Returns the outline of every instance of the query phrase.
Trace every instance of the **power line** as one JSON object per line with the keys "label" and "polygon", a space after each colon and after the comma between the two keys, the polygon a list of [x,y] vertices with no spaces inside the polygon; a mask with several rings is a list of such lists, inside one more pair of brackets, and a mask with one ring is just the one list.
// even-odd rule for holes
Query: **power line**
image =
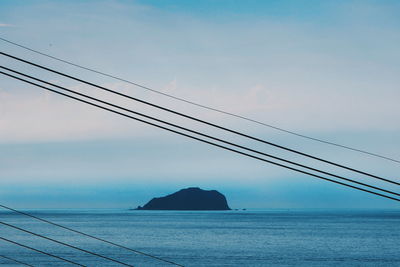
{"label": "power line", "polygon": [[397,201],[400,201],[400,199],[385,195],[377,192],[371,191],[366,189],[341,182],[305,171],[288,166],[275,162],[237,150],[215,143],[187,134],[165,127],[154,123],[131,116],[108,108],[64,93],[57,91],[35,83],[28,81],[0,71],[0,74],[6,75],[15,79],[20,80],[35,86],[61,95],[84,103],[125,117],[165,130],[183,136],[205,143],[239,154],[268,163],[288,169],[324,180],[328,181],[345,186],[379,196]]}
{"label": "power line", "polygon": [[35,233],[25,229],[18,227],[14,225],[10,224],[0,221],[0,224],[7,226],[26,233],[45,239],[61,245],[75,249],[85,253],[105,259],[122,265],[127,266],[134,267],[133,265],[127,264],[118,260],[99,254],[88,250],[77,247],[61,241],[56,240],[40,234]]}
{"label": "power line", "polygon": [[260,142],[281,149],[304,156],[316,160],[338,167],[348,170],[390,183],[400,185],[400,183],[389,179],[384,178],[362,171],[346,166],[305,153],[280,145],[249,135],[212,123],[206,121],[201,119],[178,112],[174,110],[145,101],[98,85],[55,70],[14,56],[6,53],[0,52],[0,54],[11,58],[45,70],[80,82],[111,93],[133,100],[168,112],[214,127],[228,132]]}
{"label": "power line", "polygon": [[90,68],[65,60],[50,55],[17,43],[11,41],[0,37],[0,40],[27,50],[66,64],[82,69],[124,82],[158,94],[183,102],[199,107],[216,112],[234,117],[254,123],[264,126],[299,137],[326,144],[357,152],[387,160],[398,163],[400,163],[400,160],[395,159],[375,153],[360,149],[340,144],[309,136],[292,131],[288,130],[269,124],[247,117],[230,112],[208,106],[191,101],[186,99],[162,92],[140,84],[103,72]]}
{"label": "power line", "polygon": [[136,250],[116,243],[97,237],[65,226],[59,224],[39,217],[33,215],[28,213],[17,210],[7,206],[3,205],[0,204],[0,207],[6,209],[24,216],[26,216],[34,219],[66,230],[72,232],[91,238],[95,240],[128,250],[137,254],[138,254],[152,258],[163,262],[182,267],[184,267],[183,265],[167,260]]}
{"label": "power line", "polygon": [[0,240],[14,244],[18,246],[23,247],[48,256],[53,257],[66,262],[70,263],[74,265],[86,267],[86,266],[75,262],[61,257],[59,256],[54,255],[50,253],[42,251],[26,245],[1,237],[0,236]]}
{"label": "power line", "polygon": [[10,261],[17,263],[21,265],[27,266],[34,267],[34,266],[20,261],[7,256],[1,255],[0,256],[1,257]]}
{"label": "power line", "polygon": [[[80,96],[117,108],[152,120],[192,133],[211,139],[233,146],[255,153],[272,158],[304,168],[331,176],[337,178],[371,188],[383,191],[384,192],[400,196],[400,194],[398,193],[370,185],[364,183],[327,172],[301,164],[262,152],[243,146],[209,135],[193,130],[171,123],[132,110],[99,99],[55,84],[37,78],[0,65],[0,68],[7,70],[40,82]],[[27,80],[21,79],[14,76],[12,77],[25,82],[29,82]]]}

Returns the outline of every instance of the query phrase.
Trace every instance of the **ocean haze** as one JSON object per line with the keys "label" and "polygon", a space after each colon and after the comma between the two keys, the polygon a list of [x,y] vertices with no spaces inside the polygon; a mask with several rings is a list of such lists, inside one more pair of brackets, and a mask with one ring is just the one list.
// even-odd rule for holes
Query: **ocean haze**
{"label": "ocean haze", "polygon": [[[187,141],[182,142],[178,137],[170,136],[169,144],[163,140],[140,139],[106,140],[71,142],[60,142],[25,144],[1,144],[0,149],[2,185],[0,189],[2,202],[21,208],[125,208],[136,207],[154,197],[169,194],[184,188],[196,186],[210,190],[217,190],[226,195],[233,208],[339,208],[349,207],[360,208],[377,207],[396,208],[397,203],[335,185],[301,174],[294,173],[250,159],[243,159],[239,156],[220,150]],[[385,168],[383,173],[389,176],[397,170],[389,164],[371,165],[367,167],[373,174]],[[354,156],[354,161],[340,163],[363,169],[364,161]],[[395,186],[383,186],[396,190]],[[364,178],[362,181],[375,182]],[[319,152],[318,145],[314,151]],[[340,172],[345,175],[350,172]],[[348,177],[358,177],[352,174]]]}

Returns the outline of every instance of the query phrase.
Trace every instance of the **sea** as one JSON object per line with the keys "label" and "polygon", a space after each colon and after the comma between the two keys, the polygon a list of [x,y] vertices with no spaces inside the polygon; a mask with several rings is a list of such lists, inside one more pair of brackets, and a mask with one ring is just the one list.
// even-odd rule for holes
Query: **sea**
{"label": "sea", "polygon": [[[400,210],[311,210],[288,209],[213,211],[142,211],[118,209],[84,209],[80,210],[24,210],[28,213],[122,245],[184,266],[400,266]],[[0,216],[1,221],[30,231],[133,266],[176,266],[176,265],[107,244],[9,211],[1,211]],[[18,243],[52,254],[86,266],[121,266],[121,264],[65,246],[56,243],[4,225],[0,225],[0,236]],[[0,256],[5,256],[35,266],[72,266],[70,263],[0,240]],[[0,266],[22,266],[4,258],[0,258]]]}

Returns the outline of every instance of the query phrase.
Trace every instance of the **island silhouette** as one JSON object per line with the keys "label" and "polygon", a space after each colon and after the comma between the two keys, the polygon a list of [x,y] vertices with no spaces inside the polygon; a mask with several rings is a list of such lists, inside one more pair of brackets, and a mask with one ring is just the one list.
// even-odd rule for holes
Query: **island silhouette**
{"label": "island silhouette", "polygon": [[152,199],[142,207],[138,206],[136,210],[230,210],[225,196],[219,192],[215,190],[204,190],[197,187],[192,187],[183,189],[167,196],[154,198]]}

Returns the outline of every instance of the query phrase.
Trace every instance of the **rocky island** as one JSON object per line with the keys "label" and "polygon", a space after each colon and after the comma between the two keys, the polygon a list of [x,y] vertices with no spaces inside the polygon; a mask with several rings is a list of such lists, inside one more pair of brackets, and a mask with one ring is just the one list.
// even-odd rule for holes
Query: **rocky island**
{"label": "rocky island", "polygon": [[157,198],[154,198],[142,207],[138,206],[137,210],[230,210],[226,199],[224,195],[219,192],[215,190],[204,190],[197,187],[190,187],[192,188],[187,188],[166,196]]}

